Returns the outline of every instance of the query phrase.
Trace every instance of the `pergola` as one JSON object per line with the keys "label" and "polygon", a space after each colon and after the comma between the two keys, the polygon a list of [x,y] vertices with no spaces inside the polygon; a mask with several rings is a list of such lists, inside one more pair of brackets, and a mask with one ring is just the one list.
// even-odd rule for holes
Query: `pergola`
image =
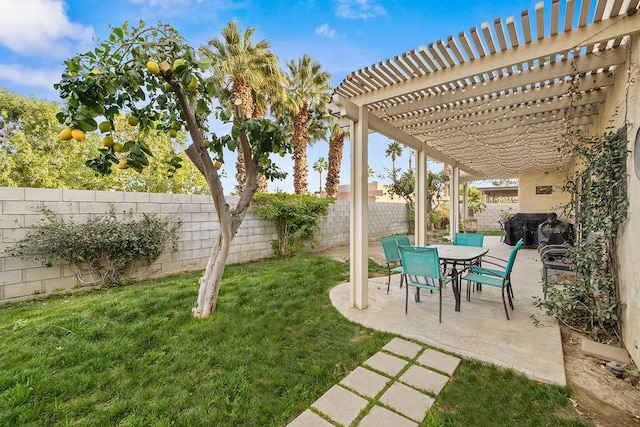
{"label": "pergola", "polygon": [[[625,74],[629,36],[640,31],[640,14],[636,14],[639,0],[551,0],[549,4],[538,3],[532,13],[524,9],[518,17],[496,20],[393,57],[351,73],[337,87],[333,96],[332,108],[337,115],[351,122],[351,307],[367,308],[367,248],[368,236],[367,197],[368,133],[373,130],[416,150],[416,195],[425,195],[427,158],[452,166],[451,191],[454,195],[462,180],[511,178],[533,171],[553,171],[564,167],[567,160],[559,152],[559,148],[570,141],[576,131],[588,135],[618,71]],[[416,197],[416,243],[422,245],[426,240],[426,199]],[[451,203],[452,230],[458,226],[459,204]]]}

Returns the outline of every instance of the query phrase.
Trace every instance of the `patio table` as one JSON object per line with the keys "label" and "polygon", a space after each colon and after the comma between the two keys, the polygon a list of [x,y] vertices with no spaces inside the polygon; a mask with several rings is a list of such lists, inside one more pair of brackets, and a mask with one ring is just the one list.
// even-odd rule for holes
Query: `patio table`
{"label": "patio table", "polygon": [[457,268],[458,263],[465,264],[470,264],[484,255],[490,250],[484,247],[480,247],[457,245],[430,245],[429,247],[437,248],[439,258],[441,262],[453,263],[451,272],[453,292],[455,299],[455,311],[460,311],[461,290],[460,275],[464,270],[462,268],[459,272]]}

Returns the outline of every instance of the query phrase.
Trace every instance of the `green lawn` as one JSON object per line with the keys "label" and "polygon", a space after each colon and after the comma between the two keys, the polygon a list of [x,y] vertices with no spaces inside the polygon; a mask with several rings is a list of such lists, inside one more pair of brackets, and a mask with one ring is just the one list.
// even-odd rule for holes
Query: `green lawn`
{"label": "green lawn", "polygon": [[[230,266],[225,270],[217,312],[207,319],[194,320],[190,313],[197,294],[198,272],[120,287],[0,306],[0,425],[193,426],[284,426],[348,373],[381,348],[393,336],[360,327],[342,318],[329,302],[328,289],[348,276],[348,265],[317,256],[305,255],[282,261],[274,259]],[[553,412],[566,404],[567,390],[533,382],[510,371],[465,361],[444,391],[423,425],[583,425],[557,418]]]}

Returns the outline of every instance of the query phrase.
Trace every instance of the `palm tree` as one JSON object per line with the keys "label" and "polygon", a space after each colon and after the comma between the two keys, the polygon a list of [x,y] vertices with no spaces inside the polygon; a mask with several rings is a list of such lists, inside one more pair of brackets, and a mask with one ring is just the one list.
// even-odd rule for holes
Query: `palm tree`
{"label": "palm tree", "polygon": [[338,194],[338,190],[340,179],[340,171],[343,152],[344,140],[350,134],[346,131],[335,122],[330,125],[329,153],[328,156],[328,165],[325,189],[328,197],[336,198]]}
{"label": "palm tree", "polygon": [[317,172],[319,172],[320,176],[319,193],[322,193],[322,172],[328,168],[328,163],[324,157],[320,157],[313,165],[313,169]]}
{"label": "palm tree", "polygon": [[[222,88],[221,101],[227,102],[231,107],[240,101],[244,119],[254,117],[257,104],[265,113],[267,108],[262,103],[256,102],[259,96],[260,102],[269,98],[274,87],[283,85],[284,77],[278,65],[279,61],[277,56],[270,51],[271,44],[265,39],[255,44],[252,39],[255,29],[249,26],[244,33],[238,28],[236,20],[232,20],[223,29],[220,37],[209,40],[206,45],[201,47],[199,51],[203,58],[211,60],[212,79]],[[237,181],[236,191],[241,194],[244,189],[245,181],[244,153],[239,150],[236,167],[237,171],[236,175]],[[243,117],[236,117],[240,121]]]}
{"label": "palm tree", "polygon": [[389,143],[389,144],[385,153],[386,157],[391,157],[392,165],[392,179],[395,183],[397,181],[396,177],[396,173],[395,162],[397,158],[402,155],[403,148],[397,141],[393,141]]}
{"label": "palm tree", "polygon": [[293,134],[292,141],[294,145],[294,189],[296,194],[304,194],[308,192],[308,185],[307,181],[308,171],[306,148],[311,139],[309,133],[310,119],[315,111],[320,117],[330,99],[331,89],[330,76],[326,71],[322,71],[322,66],[309,55],[305,54],[296,63],[293,59],[287,63],[288,73],[287,98],[283,106],[293,117]]}

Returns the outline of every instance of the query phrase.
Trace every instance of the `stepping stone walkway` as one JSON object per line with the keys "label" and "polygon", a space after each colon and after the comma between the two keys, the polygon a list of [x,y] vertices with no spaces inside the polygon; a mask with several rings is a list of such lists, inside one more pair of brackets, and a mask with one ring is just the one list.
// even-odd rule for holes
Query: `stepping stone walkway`
{"label": "stepping stone walkway", "polygon": [[418,426],[424,419],[429,409],[460,363],[460,359],[400,338],[394,338],[378,352],[353,371],[338,384],[334,386],[287,426],[292,427],[318,427],[338,425],[356,427],[395,426],[393,427]]}

